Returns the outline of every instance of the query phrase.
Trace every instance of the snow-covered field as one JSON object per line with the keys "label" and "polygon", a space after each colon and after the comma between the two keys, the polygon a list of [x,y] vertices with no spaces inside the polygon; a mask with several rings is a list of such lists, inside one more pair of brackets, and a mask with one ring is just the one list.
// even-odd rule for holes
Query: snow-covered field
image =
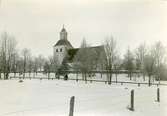
{"label": "snow-covered field", "polygon": [[[155,86],[148,87],[148,85],[142,85],[138,88],[137,85],[123,84],[125,85],[115,84],[109,85],[102,83],[89,83],[85,84],[85,82],[68,81],[58,80],[40,80],[36,79],[28,80],[28,79],[21,83],[20,84],[16,78],[11,80],[0,80],[0,116],[68,116],[69,112],[69,102],[71,96],[75,96],[75,105],[74,116],[167,116],[167,86],[159,86],[161,95],[160,99],[160,103],[156,102],[156,93],[157,87]],[[135,89],[135,111],[133,112],[128,110],[127,108],[130,103],[130,93],[131,89]],[[128,79],[124,74],[124,80]],[[118,78],[123,78],[122,76]]]}

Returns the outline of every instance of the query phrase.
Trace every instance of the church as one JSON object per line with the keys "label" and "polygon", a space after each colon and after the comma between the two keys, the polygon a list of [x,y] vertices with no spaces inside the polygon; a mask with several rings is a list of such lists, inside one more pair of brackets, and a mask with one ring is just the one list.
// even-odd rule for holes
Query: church
{"label": "church", "polygon": [[[81,48],[74,48],[71,44],[69,40],[68,42],[68,34],[65,28],[64,29],[64,25],[60,32],[60,38],[57,42],[53,47],[53,53],[54,59],[56,59],[59,65],[62,65],[63,61],[66,61],[68,63],[73,63],[73,60],[75,56],[80,49]],[[94,54],[99,56],[97,56],[97,58],[100,57],[99,55],[101,55],[102,51],[104,54],[104,47],[102,46],[96,46],[92,47],[86,48],[90,50],[88,51],[92,51],[92,50],[96,53]]]}

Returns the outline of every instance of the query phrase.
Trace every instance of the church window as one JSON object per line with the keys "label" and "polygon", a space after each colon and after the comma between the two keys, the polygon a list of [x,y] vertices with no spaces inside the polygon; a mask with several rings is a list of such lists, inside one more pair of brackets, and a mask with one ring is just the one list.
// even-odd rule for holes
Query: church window
{"label": "church window", "polygon": [[62,48],[61,47],[60,52],[62,52]]}
{"label": "church window", "polygon": [[56,49],[56,52],[58,52],[58,49]]}

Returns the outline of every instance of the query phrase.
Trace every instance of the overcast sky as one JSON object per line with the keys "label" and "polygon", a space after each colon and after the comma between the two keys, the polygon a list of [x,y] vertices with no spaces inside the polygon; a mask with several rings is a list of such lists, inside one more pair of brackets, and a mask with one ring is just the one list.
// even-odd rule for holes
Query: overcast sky
{"label": "overcast sky", "polygon": [[52,55],[53,51],[53,46],[59,39],[59,33],[61,29],[63,24],[65,24],[65,27],[68,32],[68,39],[74,47],[79,47],[84,36],[88,43],[93,46],[99,45],[103,42],[105,38],[112,35],[117,41],[119,50],[122,52],[129,46],[134,49],[139,43],[145,42],[148,44],[154,43],[156,41],[160,40],[167,46],[167,0],[102,0],[1,0],[0,11],[0,32],[6,31],[13,35],[18,40],[18,49],[27,48],[31,49],[32,53],[37,55],[42,54],[46,56]]}

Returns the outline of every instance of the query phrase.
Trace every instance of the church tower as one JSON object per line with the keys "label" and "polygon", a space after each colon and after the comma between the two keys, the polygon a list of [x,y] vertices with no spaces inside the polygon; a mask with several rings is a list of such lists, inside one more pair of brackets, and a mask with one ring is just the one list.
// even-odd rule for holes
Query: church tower
{"label": "church tower", "polygon": [[63,27],[60,33],[60,39],[65,40],[67,40],[67,32],[65,28],[64,29],[64,24]]}
{"label": "church tower", "polygon": [[64,24],[63,27],[60,33],[60,38],[57,43],[53,46],[53,51],[54,53],[53,54],[54,58],[57,62],[60,66],[61,65],[64,59],[64,58],[67,54],[67,52],[68,50],[73,48],[70,42],[68,41],[67,36],[68,34],[65,28],[64,29]]}

